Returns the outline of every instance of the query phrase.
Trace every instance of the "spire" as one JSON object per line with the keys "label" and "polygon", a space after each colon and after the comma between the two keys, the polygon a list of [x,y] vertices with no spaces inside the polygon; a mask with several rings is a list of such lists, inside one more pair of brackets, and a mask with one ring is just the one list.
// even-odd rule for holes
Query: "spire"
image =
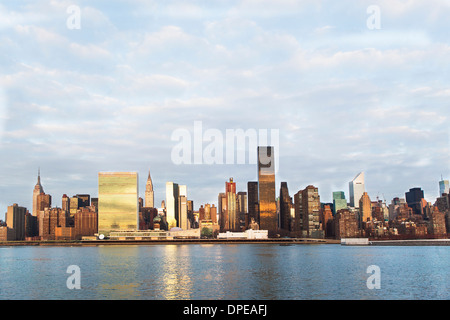
{"label": "spire", "polygon": [[37,185],[41,185],[40,176],[40,166],[38,169],[38,176]]}

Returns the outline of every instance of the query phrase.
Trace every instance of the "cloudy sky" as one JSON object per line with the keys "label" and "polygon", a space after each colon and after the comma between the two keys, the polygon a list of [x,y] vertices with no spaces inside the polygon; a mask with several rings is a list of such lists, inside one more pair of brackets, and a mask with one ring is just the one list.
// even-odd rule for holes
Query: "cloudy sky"
{"label": "cloudy sky", "polygon": [[[449,179],[450,55],[450,2],[443,0],[423,0],[319,1],[315,0],[119,1],[26,1],[7,0],[0,3],[0,220],[8,206],[15,202],[30,209],[39,166],[45,192],[51,194],[54,206],[61,206],[61,196],[87,192],[96,197],[99,171],[137,171],[140,176],[140,191],[143,196],[147,174],[151,170],[157,203],[164,199],[166,180],[188,185],[188,196],[197,207],[206,202],[217,203],[217,193],[223,192],[226,180],[233,176],[239,191],[246,191],[247,181],[257,180],[256,164],[176,164],[171,153],[178,143],[170,138],[178,129],[194,133],[194,122],[201,121],[204,132],[209,129],[225,134],[227,130],[279,130],[277,192],[281,181],[287,181],[291,195],[311,184],[318,187],[323,202],[331,201],[331,191],[342,190],[348,195],[348,182],[362,170],[366,176],[366,189],[373,200],[401,196],[412,187],[421,186],[428,201],[435,202],[441,175]],[[257,152],[246,147],[245,153]]]}

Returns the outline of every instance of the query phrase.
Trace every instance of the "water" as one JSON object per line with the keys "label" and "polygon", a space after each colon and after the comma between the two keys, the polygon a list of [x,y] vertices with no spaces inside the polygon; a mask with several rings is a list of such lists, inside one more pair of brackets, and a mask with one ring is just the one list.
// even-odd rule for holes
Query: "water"
{"label": "water", "polygon": [[[134,299],[155,299],[159,300],[180,299],[282,300],[317,299],[369,299],[449,299],[450,276],[449,272],[450,246],[380,247],[348,247],[337,245],[300,245],[282,246],[274,244],[204,245],[182,245],[63,247],[0,247],[0,300],[14,300],[31,299],[43,300],[58,299]],[[69,265],[79,265],[81,273],[81,289],[68,290],[66,282],[71,275],[66,272]],[[366,272],[370,265],[379,265],[381,289],[368,290],[367,279],[372,275]]]}

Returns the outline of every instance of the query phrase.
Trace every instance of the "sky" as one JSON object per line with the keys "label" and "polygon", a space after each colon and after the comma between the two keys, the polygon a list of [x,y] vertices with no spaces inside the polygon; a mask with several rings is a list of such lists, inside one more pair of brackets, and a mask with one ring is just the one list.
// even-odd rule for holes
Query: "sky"
{"label": "sky", "polygon": [[[228,129],[259,133],[277,132],[275,143],[277,161],[276,188],[278,197],[281,182],[286,180],[291,196],[308,185],[318,186],[322,202],[331,202],[333,191],[344,191],[349,200],[348,182],[364,170],[366,191],[373,200],[403,197],[410,188],[421,187],[427,200],[434,203],[439,191],[438,180],[450,178],[449,150],[450,146],[450,34],[449,30],[450,2],[445,0],[314,1],[310,0],[124,1],[27,1],[5,0],[0,3],[0,220],[9,205],[17,203],[30,209],[39,167],[44,191],[53,197],[53,206],[61,206],[61,196],[89,193],[94,198],[98,193],[98,171],[138,171],[140,195],[144,197],[145,183],[150,169],[158,205],[165,197],[165,182],[171,181],[188,186],[188,196],[197,208],[206,203],[217,203],[218,193],[224,191],[226,181],[232,176],[239,191],[247,191],[247,181],[257,181],[257,165],[249,160],[256,152],[250,143],[226,151],[247,154],[245,163],[194,162],[194,158],[208,153],[207,145],[220,146],[218,134],[226,135]],[[173,156],[181,140],[173,139],[176,132],[192,133],[183,141],[191,144],[193,161],[180,164]],[[194,144],[195,123],[202,125],[202,134],[214,132],[216,140],[205,137],[202,145]]]}

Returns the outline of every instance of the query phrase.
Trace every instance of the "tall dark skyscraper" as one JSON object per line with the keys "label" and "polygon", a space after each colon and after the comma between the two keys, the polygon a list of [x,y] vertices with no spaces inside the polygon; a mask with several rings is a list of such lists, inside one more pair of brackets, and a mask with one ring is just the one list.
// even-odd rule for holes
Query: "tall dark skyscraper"
{"label": "tall dark skyscraper", "polygon": [[410,189],[409,192],[404,193],[406,197],[406,201],[409,207],[413,209],[413,213],[417,215],[423,215],[422,199],[424,199],[424,191],[420,188],[418,187]]}
{"label": "tall dark skyscraper", "polygon": [[287,184],[287,182],[281,182],[280,193],[280,228],[289,231],[290,229],[290,212],[292,200],[290,196],[289,197],[289,192]]}
{"label": "tall dark skyscraper", "polygon": [[269,236],[274,236],[277,232],[278,227],[277,218],[276,193],[275,188],[275,172],[274,149],[271,145],[266,147],[258,147],[258,176],[259,198],[260,230],[268,230]]}
{"label": "tall dark skyscraper", "polygon": [[248,210],[248,214],[249,224],[253,221],[259,224],[259,207],[258,186],[258,182],[257,182],[252,181],[247,183],[247,192]]}

